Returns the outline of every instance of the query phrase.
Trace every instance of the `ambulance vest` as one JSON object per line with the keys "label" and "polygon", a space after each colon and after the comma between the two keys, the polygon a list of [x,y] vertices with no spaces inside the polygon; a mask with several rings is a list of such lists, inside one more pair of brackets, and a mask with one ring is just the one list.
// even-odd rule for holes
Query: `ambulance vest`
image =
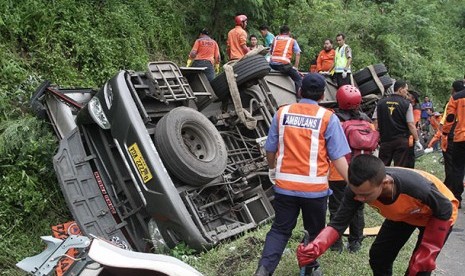
{"label": "ambulance vest", "polygon": [[310,192],[323,192],[329,189],[327,176],[329,167],[329,163],[324,135],[328,126],[332,112],[316,105],[300,103],[281,107],[278,112],[278,125],[279,131],[276,171],[276,184],[279,188],[293,191]]}
{"label": "ambulance vest", "polygon": [[291,60],[293,52],[293,48],[295,41],[294,39],[286,35],[279,35],[275,37],[271,59],[272,62],[282,63],[283,64],[287,64],[291,63]]}

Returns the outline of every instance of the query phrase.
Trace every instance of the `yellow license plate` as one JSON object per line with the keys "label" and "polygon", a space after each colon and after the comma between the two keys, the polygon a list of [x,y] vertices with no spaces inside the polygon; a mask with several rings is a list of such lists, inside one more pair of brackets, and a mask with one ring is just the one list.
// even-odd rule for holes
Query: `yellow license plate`
{"label": "yellow license plate", "polygon": [[131,155],[135,164],[144,183],[146,183],[153,178],[153,177],[150,171],[144,158],[141,153],[140,149],[136,143],[134,143],[134,144],[128,147],[129,152]]}

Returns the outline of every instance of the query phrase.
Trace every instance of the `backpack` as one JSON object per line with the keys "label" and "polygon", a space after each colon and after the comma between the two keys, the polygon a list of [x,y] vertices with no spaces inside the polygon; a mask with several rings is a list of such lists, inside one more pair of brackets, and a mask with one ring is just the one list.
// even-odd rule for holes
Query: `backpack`
{"label": "backpack", "polygon": [[378,131],[373,129],[371,123],[367,121],[359,119],[353,119],[342,122],[342,127],[352,152],[346,156],[348,163],[356,156],[362,154],[372,154],[375,149],[377,148],[380,135]]}

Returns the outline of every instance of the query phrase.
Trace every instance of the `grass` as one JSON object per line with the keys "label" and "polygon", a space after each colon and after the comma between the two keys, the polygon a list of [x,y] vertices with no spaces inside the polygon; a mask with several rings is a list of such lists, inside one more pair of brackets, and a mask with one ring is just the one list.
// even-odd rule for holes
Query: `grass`
{"label": "grass", "polygon": [[[260,227],[253,231],[247,233],[234,240],[227,242],[221,244],[207,252],[197,255],[185,256],[184,260],[196,268],[206,276],[223,275],[235,275],[240,276],[251,275],[255,272],[263,247],[266,235],[271,226],[271,223]],[[361,250],[354,254],[345,250],[340,254],[336,252],[328,251],[323,255],[319,259],[322,269],[325,275],[373,275],[369,266],[369,260],[368,255],[369,249],[375,237],[366,237],[363,242]],[[275,272],[275,275],[298,275],[299,271],[295,251],[303,235],[302,231],[303,229],[302,222],[300,219],[298,224],[294,230],[291,238],[284,252],[281,260]],[[435,175],[440,179],[444,179],[444,171],[443,166],[439,161],[442,153],[434,152],[423,156],[417,159],[416,168],[426,171]],[[408,265],[409,260],[417,238],[416,231],[399,254],[394,264],[394,268],[393,275],[403,275]],[[371,208],[367,207],[365,210],[365,215],[366,227],[380,226],[384,219]],[[347,237],[343,239],[347,243]]]}

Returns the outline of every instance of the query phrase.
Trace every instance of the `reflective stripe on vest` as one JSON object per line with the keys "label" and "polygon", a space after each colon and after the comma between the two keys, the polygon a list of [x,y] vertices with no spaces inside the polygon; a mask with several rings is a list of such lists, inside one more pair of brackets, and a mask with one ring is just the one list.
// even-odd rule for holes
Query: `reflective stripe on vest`
{"label": "reflective stripe on vest", "polygon": [[[303,183],[307,185],[315,184],[319,185],[323,184],[325,186],[316,188],[315,192],[320,191],[326,187],[327,183],[327,173],[318,176],[318,159],[320,152],[320,131],[323,124],[323,118],[327,110],[320,107],[319,108],[315,116],[312,116],[304,114],[297,114],[289,113],[289,105],[282,108],[279,119],[279,145],[276,169],[276,175],[277,185],[280,186],[279,184],[280,180],[294,182],[298,182],[298,186]],[[282,171],[282,164],[285,153],[284,136],[286,131],[291,131],[293,127],[300,128],[308,128],[311,134],[307,141],[303,141],[302,146],[309,147],[308,165],[309,171],[304,175],[293,172],[286,172]],[[310,142],[310,144],[305,144],[305,142]],[[311,191],[310,186],[308,191]]]}
{"label": "reflective stripe on vest", "polygon": [[[339,73],[343,72],[345,67],[347,63],[346,49],[347,45],[345,43],[342,47],[338,47],[336,50],[335,61],[335,69],[334,67],[335,72]],[[349,67],[347,72],[349,73],[351,72],[350,67]]]}
{"label": "reflective stripe on vest", "polygon": [[293,52],[294,39],[290,37],[286,36],[277,36],[274,41],[272,54],[271,59],[272,62],[276,62],[285,64],[289,64],[291,61],[292,56]]}

